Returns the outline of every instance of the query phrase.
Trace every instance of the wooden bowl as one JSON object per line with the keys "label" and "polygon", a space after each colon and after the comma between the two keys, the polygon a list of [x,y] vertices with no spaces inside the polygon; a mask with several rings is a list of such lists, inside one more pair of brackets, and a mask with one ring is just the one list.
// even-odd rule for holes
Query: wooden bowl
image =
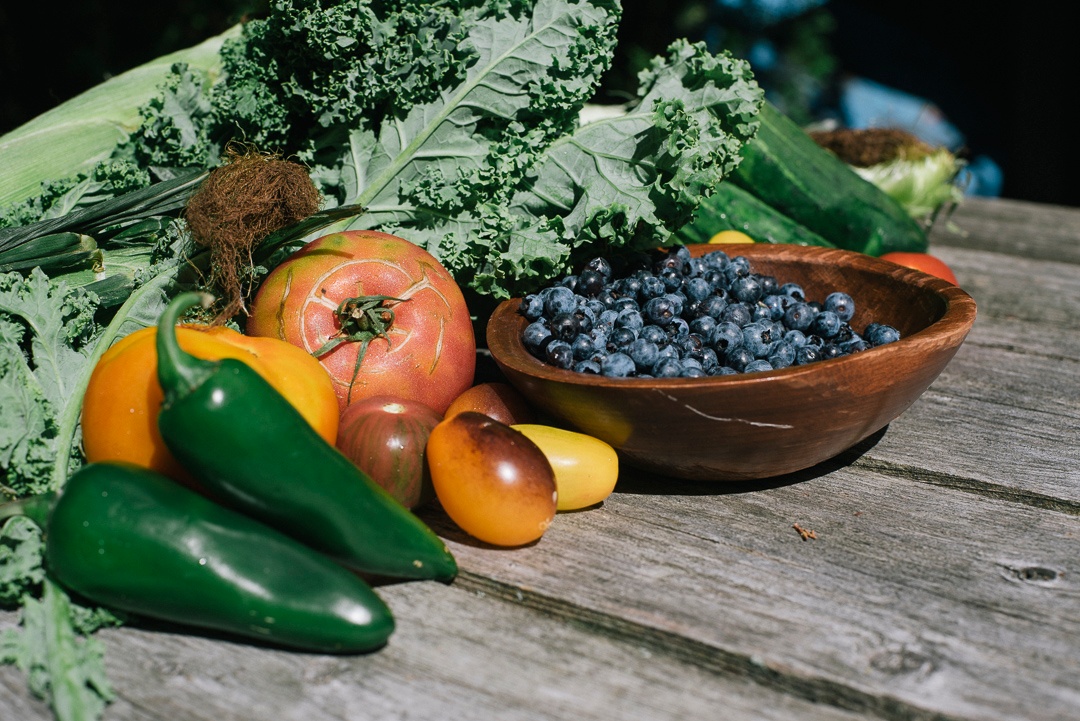
{"label": "wooden bowl", "polygon": [[690,379],[609,378],[559,369],[532,356],[520,340],[527,321],[518,311],[520,299],[504,301],[491,314],[486,332],[489,351],[502,373],[532,404],[571,427],[606,441],[631,465],[668,476],[699,480],[733,481],[765,478],[809,468],[855,445],[896,419],[930,386],[957,351],[973,324],[977,311],[973,298],[960,288],[934,276],[859,253],[844,250],[788,245],[691,245],[694,256],[718,249],[750,259],[752,271],[803,285],[809,299],[822,301],[834,289],[850,293],[857,307],[851,326],[860,333],[871,320],[891,325],[901,332],[901,340],[844,357],[764,372]]}

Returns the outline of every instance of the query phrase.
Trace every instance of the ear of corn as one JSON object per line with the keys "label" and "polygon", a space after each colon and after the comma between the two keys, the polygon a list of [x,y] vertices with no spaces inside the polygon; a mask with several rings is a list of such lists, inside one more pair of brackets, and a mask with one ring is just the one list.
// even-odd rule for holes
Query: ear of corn
{"label": "ear of corn", "polygon": [[220,48],[226,39],[239,35],[240,25],[193,47],[162,56],[103,82],[38,116],[23,125],[0,137],[0,155],[4,160],[4,172],[0,174],[0,208],[40,194],[42,182],[69,177],[87,171],[97,163],[107,159],[117,144],[138,126],[140,107],[153,98],[175,63],[187,63],[192,69],[201,69],[210,83],[216,80],[221,71]]}

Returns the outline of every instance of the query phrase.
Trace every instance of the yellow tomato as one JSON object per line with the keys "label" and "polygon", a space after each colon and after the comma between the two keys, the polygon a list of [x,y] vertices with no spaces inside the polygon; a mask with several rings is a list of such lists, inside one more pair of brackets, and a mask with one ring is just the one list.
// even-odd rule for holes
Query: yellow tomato
{"label": "yellow tomato", "polygon": [[[164,396],[157,378],[156,327],[148,327],[135,332],[118,341],[104,353],[92,372],[84,399],[81,418],[83,451],[87,461],[127,461],[188,483],[192,480],[167,449],[158,431],[157,416]],[[248,337],[228,328],[187,325],[176,328],[180,347],[197,357],[209,360],[228,358],[239,359],[254,369],[283,395],[330,444],[335,443],[338,426],[338,402],[329,374],[314,357],[288,342],[277,339]],[[257,432],[260,419],[252,418],[250,431]]]}
{"label": "yellow tomato", "polygon": [[720,232],[711,237],[708,243],[713,244],[752,243],[756,242],[748,235],[738,230],[729,229]]}
{"label": "yellow tomato", "polygon": [[536,424],[517,424],[510,427],[525,435],[537,445],[547,458],[554,472],[557,491],[557,511],[579,510],[603,502],[613,491],[618,477],[618,457],[613,447],[601,440],[589,435],[551,426]]}

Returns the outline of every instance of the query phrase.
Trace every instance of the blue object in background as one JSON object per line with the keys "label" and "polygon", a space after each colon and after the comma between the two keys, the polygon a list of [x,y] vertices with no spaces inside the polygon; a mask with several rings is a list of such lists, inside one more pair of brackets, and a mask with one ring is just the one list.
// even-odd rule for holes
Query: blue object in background
{"label": "blue object in background", "polygon": [[[891,127],[907,130],[932,146],[946,148],[955,154],[964,148],[965,135],[944,116],[939,108],[927,99],[912,95],[864,78],[852,77],[841,82],[839,106],[843,124],[849,128]],[[993,197],[1000,196],[1003,180],[1003,174],[1000,167],[988,156],[980,155],[970,159],[962,172],[961,186],[966,194]]]}

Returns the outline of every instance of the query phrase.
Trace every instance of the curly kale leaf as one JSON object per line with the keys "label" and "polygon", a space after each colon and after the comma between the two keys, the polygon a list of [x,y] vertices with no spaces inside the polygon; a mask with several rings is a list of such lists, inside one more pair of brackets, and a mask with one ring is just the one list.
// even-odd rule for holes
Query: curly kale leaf
{"label": "curly kale leaf", "polygon": [[77,449],[57,444],[60,419],[76,414],[81,397],[77,391],[81,378],[86,371],[93,348],[92,339],[97,327],[94,319],[97,297],[80,289],[71,290],[63,282],[55,285],[39,270],[33,270],[26,279],[19,273],[0,274],[0,407],[5,408],[0,420],[0,466],[7,486],[20,496],[54,489],[54,465],[75,462]]}
{"label": "curly kale leaf", "polygon": [[[630,112],[577,127],[577,117],[593,86],[586,80],[576,86],[550,80],[566,71],[564,57],[577,64],[579,79],[598,76],[609,51],[609,9],[595,4],[573,16],[556,11],[559,1],[538,2],[533,17],[521,22],[517,34],[501,33],[498,44],[482,44],[489,35],[475,31],[470,37],[481,52],[463,87],[434,103],[414,108],[404,120],[379,135],[353,134],[349,159],[356,173],[357,200],[368,209],[353,227],[387,227],[433,250],[461,282],[482,294],[504,297],[536,288],[592,254],[638,250],[671,242],[671,230],[688,222],[702,197],[738,165],[741,146],[757,132],[757,113],[764,98],[745,61],[707,52],[703,45],[678,40],[642,74],[639,96]],[[489,92],[510,79],[530,92]]]}
{"label": "curly kale leaf", "polygon": [[0,636],[0,663],[14,663],[26,674],[30,691],[50,704],[59,721],[89,721],[101,718],[105,706],[114,696],[106,675],[103,644],[97,639],[87,635],[77,627],[78,619],[86,614],[78,612],[65,592],[50,581],[45,580],[41,599],[27,598],[22,609],[21,628],[5,630]]}
{"label": "curly kale leaf", "polygon": [[318,0],[275,0],[266,19],[246,23],[242,37],[226,44],[222,51],[223,67],[229,79],[216,88],[213,98],[223,123],[233,126],[237,136],[264,148],[313,153],[328,144],[322,139],[333,130],[373,122],[434,98],[444,88],[457,83],[470,51],[462,44],[474,2],[381,2],[329,3]]}

